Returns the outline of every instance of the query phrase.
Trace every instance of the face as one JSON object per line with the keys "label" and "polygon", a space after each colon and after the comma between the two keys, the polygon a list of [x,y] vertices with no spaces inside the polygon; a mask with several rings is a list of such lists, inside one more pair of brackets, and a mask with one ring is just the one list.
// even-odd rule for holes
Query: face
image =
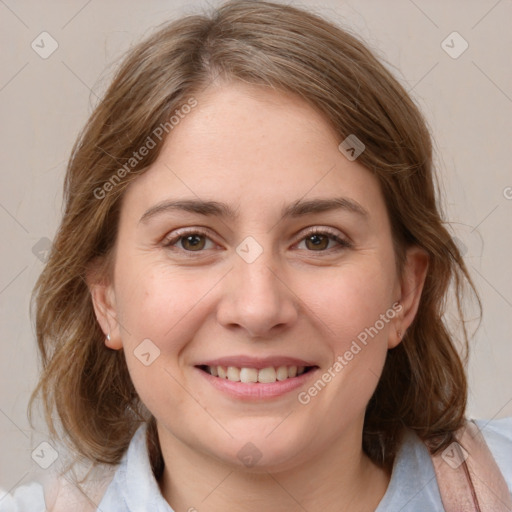
{"label": "face", "polygon": [[[296,97],[240,84],[223,85],[197,96],[198,105],[173,128],[157,161],[128,187],[123,200],[117,241],[113,280],[104,287],[92,289],[99,320],[111,337],[109,348],[123,348],[131,377],[142,400],[157,419],[161,444],[179,444],[202,456],[242,466],[246,455],[258,458],[258,468],[284,469],[313,459],[315,455],[360,441],[365,408],[377,384],[388,349],[398,343],[397,330],[405,330],[414,312],[414,294],[407,293],[408,282],[397,276],[389,219],[377,179],[356,161],[350,161],[337,149],[341,141],[320,114]],[[213,206],[180,208],[169,204],[176,201],[214,202]],[[99,306],[102,301],[110,313],[103,316]],[[230,382],[238,378],[265,382]]]}

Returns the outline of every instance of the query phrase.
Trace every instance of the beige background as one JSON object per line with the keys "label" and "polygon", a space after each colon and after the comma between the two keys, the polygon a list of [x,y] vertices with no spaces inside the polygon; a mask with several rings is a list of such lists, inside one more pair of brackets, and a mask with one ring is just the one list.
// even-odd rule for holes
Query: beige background
{"label": "beige background", "polygon": [[[0,365],[0,486],[7,490],[29,481],[37,467],[30,453],[45,437],[43,430],[31,432],[26,415],[27,398],[36,381],[38,366],[33,329],[28,312],[30,293],[43,264],[32,250],[41,238],[52,239],[60,218],[62,181],[73,142],[111,76],[112,64],[128,47],[150,33],[156,25],[184,13],[192,13],[219,3],[151,0],[143,2],[83,0],[64,1],[0,0],[0,90],[1,146],[0,230],[2,241],[0,276],[1,356]],[[460,0],[316,1],[291,2],[310,8],[355,31],[382,57],[424,110],[435,137],[438,168],[446,190],[446,212],[465,251],[466,261],[480,291],[484,307],[484,320],[471,346],[469,415],[476,418],[498,418],[512,415],[512,384],[510,374],[512,359],[512,277],[511,262],[512,177],[510,155],[512,119],[512,68],[510,64],[512,4],[511,0]],[[469,43],[469,48],[455,60],[444,51],[440,43],[455,30]],[[30,46],[42,31],[46,31],[58,42],[58,48],[48,59],[42,59]]]}

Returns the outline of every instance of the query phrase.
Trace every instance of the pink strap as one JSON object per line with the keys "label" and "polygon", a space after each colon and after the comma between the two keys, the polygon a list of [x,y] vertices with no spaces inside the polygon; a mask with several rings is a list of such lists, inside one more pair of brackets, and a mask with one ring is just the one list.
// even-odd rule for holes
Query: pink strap
{"label": "pink strap", "polygon": [[456,434],[457,442],[453,442],[443,451],[432,457],[431,455],[445,512],[512,512],[512,498],[505,481],[480,430],[473,421],[468,421]]}
{"label": "pink strap", "polygon": [[44,492],[45,504],[45,508],[47,512],[96,512],[98,506],[108,486],[114,477],[116,466],[98,468],[86,482],[79,484],[69,475],[63,476],[45,475],[42,480]]}

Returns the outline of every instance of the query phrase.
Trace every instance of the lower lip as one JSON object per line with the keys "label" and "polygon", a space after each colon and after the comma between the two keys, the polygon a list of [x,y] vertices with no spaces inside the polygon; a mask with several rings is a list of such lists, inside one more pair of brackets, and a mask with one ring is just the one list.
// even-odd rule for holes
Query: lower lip
{"label": "lower lip", "polygon": [[277,381],[273,383],[248,383],[236,382],[214,376],[198,368],[194,368],[217,389],[235,398],[250,399],[266,399],[281,396],[294,390],[304,385],[307,380],[319,369],[315,368],[299,376],[289,378],[283,381]]}

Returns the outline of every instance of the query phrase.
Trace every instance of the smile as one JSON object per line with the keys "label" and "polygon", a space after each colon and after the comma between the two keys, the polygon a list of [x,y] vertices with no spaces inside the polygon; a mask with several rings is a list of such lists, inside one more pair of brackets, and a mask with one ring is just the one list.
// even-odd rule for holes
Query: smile
{"label": "smile", "polygon": [[289,366],[267,367],[258,369],[249,367],[241,367],[200,365],[193,367],[201,377],[215,389],[225,395],[237,400],[258,401],[279,398],[305,385],[319,370],[319,366]]}
{"label": "smile", "polygon": [[277,381],[282,381],[299,376],[313,369],[315,367],[295,366],[290,366],[268,367],[259,369],[250,367],[218,366],[212,366],[202,365],[198,367],[213,376],[222,379],[226,379],[232,382],[240,382],[248,384],[255,383],[274,383]]}

